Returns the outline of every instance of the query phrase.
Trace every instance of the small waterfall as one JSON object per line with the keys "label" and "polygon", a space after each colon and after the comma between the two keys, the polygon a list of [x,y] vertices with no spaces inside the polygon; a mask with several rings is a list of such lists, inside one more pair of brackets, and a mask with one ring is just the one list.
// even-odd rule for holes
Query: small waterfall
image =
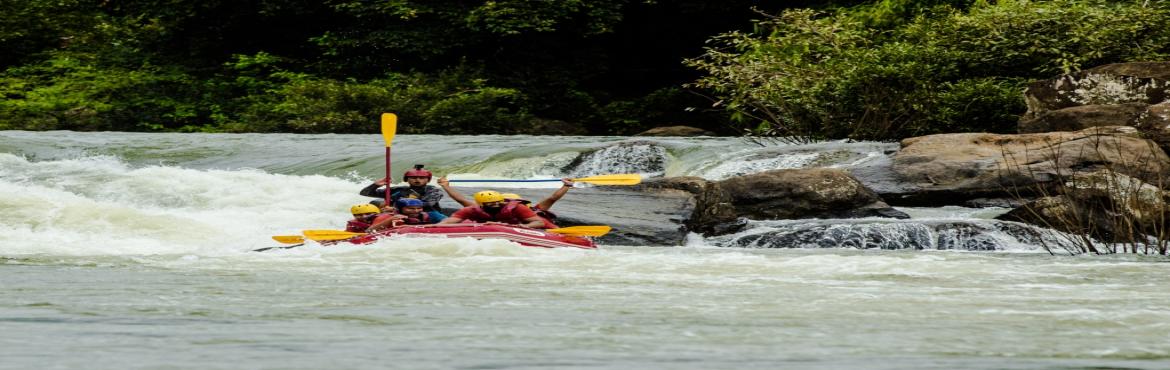
{"label": "small waterfall", "polygon": [[610,146],[583,154],[567,167],[565,172],[574,177],[581,177],[602,174],[625,173],[638,173],[648,177],[659,177],[664,175],[670,158],[665,147],[650,142],[638,141]]}
{"label": "small waterfall", "polygon": [[969,219],[965,220],[942,219],[930,220],[844,219],[831,220],[748,221],[746,230],[734,234],[708,238],[707,242],[717,246],[756,248],[846,248],[895,250],[902,249],[925,250],[1004,251],[1038,252],[1047,249],[1055,252],[1066,251],[1074,254],[1078,250],[1072,238],[1065,234],[1020,223],[992,220]]}

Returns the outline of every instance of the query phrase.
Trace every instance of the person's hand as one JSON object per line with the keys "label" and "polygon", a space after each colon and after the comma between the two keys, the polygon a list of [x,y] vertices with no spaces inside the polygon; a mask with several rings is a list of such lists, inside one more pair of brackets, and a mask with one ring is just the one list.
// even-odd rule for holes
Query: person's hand
{"label": "person's hand", "polygon": [[437,184],[444,188],[449,186],[449,182],[446,176],[445,175],[437,179]]}
{"label": "person's hand", "polygon": [[373,183],[380,186],[388,185],[388,178],[384,178],[377,180]]}
{"label": "person's hand", "polygon": [[563,185],[563,187],[573,187],[575,183],[571,178],[562,178],[561,181]]}

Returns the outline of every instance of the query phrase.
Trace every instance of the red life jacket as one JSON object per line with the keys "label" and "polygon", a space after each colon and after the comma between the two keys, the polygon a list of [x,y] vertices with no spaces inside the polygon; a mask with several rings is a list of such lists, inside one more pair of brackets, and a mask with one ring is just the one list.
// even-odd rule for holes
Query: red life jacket
{"label": "red life jacket", "polygon": [[375,222],[371,221],[375,219],[376,215],[372,215],[363,218],[362,220],[352,219],[347,222],[346,229],[347,232],[364,232]]}
{"label": "red life jacket", "polygon": [[[516,211],[516,207],[527,207],[518,201],[509,201],[499,212],[493,215],[483,210],[482,207],[476,206],[471,208],[471,213],[468,219],[477,222],[484,222],[493,221],[511,224],[521,224],[526,222],[522,219]],[[557,226],[546,218],[540,217],[544,224],[544,228],[557,228]]]}
{"label": "red life jacket", "polygon": [[420,212],[417,217],[409,217],[403,220],[405,224],[413,225],[416,224],[430,224],[430,218],[428,212]]}

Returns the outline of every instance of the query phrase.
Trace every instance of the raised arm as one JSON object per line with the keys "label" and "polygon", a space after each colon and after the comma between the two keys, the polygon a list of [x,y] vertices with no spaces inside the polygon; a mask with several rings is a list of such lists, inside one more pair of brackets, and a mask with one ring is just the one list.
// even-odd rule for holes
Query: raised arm
{"label": "raised arm", "polygon": [[450,197],[453,200],[465,207],[475,206],[477,204],[472,200],[467,198],[459,192],[450,186],[448,179],[444,176],[438,179],[437,182]]}
{"label": "raised arm", "polygon": [[568,191],[574,187],[574,182],[568,178],[564,178],[561,180],[563,185],[552,194],[538,203],[538,207],[547,212],[552,206],[556,202],[564,196]]}
{"label": "raised arm", "polygon": [[379,191],[379,188],[386,185],[388,183],[387,179],[383,178],[362,189],[359,193],[360,195],[370,197],[374,197],[376,198],[385,196],[385,190]]}

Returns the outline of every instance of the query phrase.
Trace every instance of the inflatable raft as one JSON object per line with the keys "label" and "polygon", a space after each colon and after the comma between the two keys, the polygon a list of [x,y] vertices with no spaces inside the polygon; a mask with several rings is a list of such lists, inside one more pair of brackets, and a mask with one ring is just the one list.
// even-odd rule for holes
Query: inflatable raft
{"label": "inflatable raft", "polygon": [[381,238],[398,235],[409,236],[457,238],[463,237],[479,239],[499,239],[511,241],[524,246],[550,248],[558,248],[567,247],[587,249],[597,249],[596,244],[587,237],[564,235],[548,232],[542,230],[508,225],[468,223],[458,224],[426,225],[408,225],[384,230],[339,241],[355,244],[369,244]]}

